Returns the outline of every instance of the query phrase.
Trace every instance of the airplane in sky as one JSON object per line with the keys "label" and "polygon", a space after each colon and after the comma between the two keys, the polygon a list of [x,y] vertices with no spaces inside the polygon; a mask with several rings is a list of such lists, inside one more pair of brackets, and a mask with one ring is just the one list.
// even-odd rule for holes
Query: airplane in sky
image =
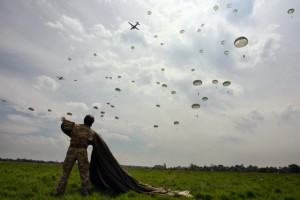
{"label": "airplane in sky", "polygon": [[59,79],[57,80],[64,80],[63,76],[58,77],[60,76],[55,76]]}
{"label": "airplane in sky", "polygon": [[131,30],[135,29],[139,30],[137,27],[137,25],[140,25],[139,22],[135,22],[137,23],[134,25],[132,23],[128,22],[132,27],[131,26]]}

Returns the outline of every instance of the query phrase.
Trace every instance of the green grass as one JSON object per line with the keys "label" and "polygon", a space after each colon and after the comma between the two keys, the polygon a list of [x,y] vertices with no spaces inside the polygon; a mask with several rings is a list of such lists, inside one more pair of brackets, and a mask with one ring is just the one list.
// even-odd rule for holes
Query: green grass
{"label": "green grass", "polygon": [[[109,200],[114,199],[118,200],[139,199],[147,200],[150,199],[164,200],[171,199],[200,199],[205,200],[218,199],[222,200],[255,199],[268,200],[266,199],[279,200],[300,200],[300,175],[292,174],[274,174],[252,173],[226,172],[206,172],[184,171],[158,170],[141,170],[128,169],[127,171],[133,176],[140,181],[155,186],[160,186],[169,188],[175,190],[190,190],[194,198],[182,198],[159,195],[144,195],[131,191],[121,195],[117,195],[99,192],[93,187],[93,194],[83,199]],[[12,162],[0,162],[0,199],[57,199],[82,199],[80,192],[80,180],[77,167],[74,167],[70,177],[65,195],[60,198],[54,196],[56,186],[62,172],[62,165],[50,164],[22,163]]]}

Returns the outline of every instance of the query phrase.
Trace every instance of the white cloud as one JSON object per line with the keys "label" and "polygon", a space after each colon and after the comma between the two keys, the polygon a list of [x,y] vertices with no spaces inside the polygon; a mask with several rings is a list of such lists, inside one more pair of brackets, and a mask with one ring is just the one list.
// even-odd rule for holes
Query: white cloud
{"label": "white cloud", "polygon": [[77,102],[69,101],[71,102],[67,102],[66,105],[66,106],[70,106],[69,107],[85,111],[91,110],[89,108],[85,103],[81,102]]}
{"label": "white cloud", "polygon": [[34,86],[39,89],[44,89],[52,91],[56,91],[59,85],[58,84],[54,79],[50,77],[45,75],[42,75],[35,78],[35,80],[36,84],[35,82]]}
{"label": "white cloud", "polygon": [[63,30],[64,29],[62,23],[59,21],[55,21],[57,22],[52,23],[54,22],[46,22],[45,25],[55,29],[58,29]]}

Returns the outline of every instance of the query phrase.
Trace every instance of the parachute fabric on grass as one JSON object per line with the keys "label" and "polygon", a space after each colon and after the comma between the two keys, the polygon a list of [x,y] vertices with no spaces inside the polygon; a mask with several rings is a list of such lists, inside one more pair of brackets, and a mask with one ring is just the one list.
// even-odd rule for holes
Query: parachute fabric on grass
{"label": "parachute fabric on grass", "polygon": [[109,149],[105,142],[98,134],[94,134],[93,141],[93,149],[91,157],[90,166],[90,177],[91,183],[101,190],[105,190],[109,189],[119,193],[123,193],[132,190],[139,193],[148,194],[160,194],[174,196],[184,196],[191,197],[190,191],[172,191],[172,190],[160,187],[154,187],[144,184],[140,182],[130,175],[122,168]]}

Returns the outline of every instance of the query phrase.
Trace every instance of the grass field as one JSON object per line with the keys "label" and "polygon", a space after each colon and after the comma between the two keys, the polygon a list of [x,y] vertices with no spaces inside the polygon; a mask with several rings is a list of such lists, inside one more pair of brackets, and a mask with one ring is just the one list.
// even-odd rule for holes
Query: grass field
{"label": "grass field", "polygon": [[[192,198],[182,198],[157,195],[152,196],[139,194],[131,191],[122,195],[104,194],[97,191],[94,187],[92,195],[83,199],[98,199],[109,200],[114,199],[119,200],[136,199],[156,199],[160,200],[169,199],[203,199],[207,200],[214,199],[226,200],[237,199],[257,199],[266,200],[270,199],[274,200],[278,199],[287,200],[300,200],[300,175],[292,174],[273,174],[253,173],[231,172],[207,172],[185,171],[157,170],[138,170],[128,169],[127,171],[134,177],[142,182],[155,186],[160,186],[169,188],[175,190],[190,190],[193,196]],[[24,163],[10,162],[0,162],[0,171],[1,175],[0,184],[0,199],[71,199],[80,199],[84,198],[80,194],[80,180],[77,167],[74,168],[70,177],[65,195],[60,198],[54,196],[56,185],[62,172],[61,165],[53,164]]]}

